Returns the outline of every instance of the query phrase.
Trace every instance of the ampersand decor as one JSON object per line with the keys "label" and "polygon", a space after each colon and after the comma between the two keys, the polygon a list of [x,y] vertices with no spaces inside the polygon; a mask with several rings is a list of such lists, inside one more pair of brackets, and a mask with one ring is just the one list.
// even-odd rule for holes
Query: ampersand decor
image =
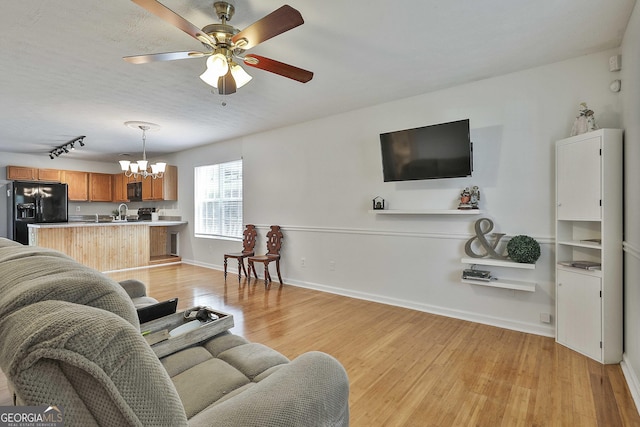
{"label": "ampersand decor", "polygon": [[[500,233],[494,233],[494,241],[492,245],[486,238],[486,235],[490,234],[494,227],[493,221],[487,218],[482,218],[475,222],[475,229],[476,235],[467,241],[465,245],[465,252],[469,257],[476,258],[483,258],[488,257],[503,260],[508,259],[508,256],[499,254],[496,249],[500,241],[506,234]],[[475,253],[472,248],[472,244],[477,239],[484,250],[484,253]]]}

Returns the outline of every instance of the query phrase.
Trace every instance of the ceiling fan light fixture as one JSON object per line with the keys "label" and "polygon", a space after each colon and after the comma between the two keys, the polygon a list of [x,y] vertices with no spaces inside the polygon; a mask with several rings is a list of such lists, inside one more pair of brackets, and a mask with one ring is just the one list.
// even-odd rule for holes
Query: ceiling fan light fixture
{"label": "ceiling fan light fixture", "polygon": [[217,89],[217,84],[219,77],[223,76],[227,73],[229,69],[229,65],[227,60],[225,56],[220,53],[216,53],[208,58],[206,63],[207,69],[200,76],[201,80]]}
{"label": "ceiling fan light fixture", "polygon": [[236,87],[239,88],[245,85],[250,82],[252,78],[241,66],[234,62],[231,62],[231,73],[236,83]]}
{"label": "ceiling fan light fixture", "polygon": [[221,53],[217,53],[211,56],[206,60],[207,71],[218,77],[226,74],[229,68],[229,65],[226,57]]}

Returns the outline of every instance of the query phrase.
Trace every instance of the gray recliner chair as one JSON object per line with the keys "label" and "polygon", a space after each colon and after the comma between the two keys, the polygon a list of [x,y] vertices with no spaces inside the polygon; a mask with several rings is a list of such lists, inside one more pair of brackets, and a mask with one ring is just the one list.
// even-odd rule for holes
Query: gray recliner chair
{"label": "gray recliner chair", "polygon": [[131,299],[136,309],[158,303],[158,300],[151,297],[147,296],[146,291],[146,287],[144,283],[138,280],[134,279],[129,279],[118,282],[125,290]]}
{"label": "gray recliner chair", "polygon": [[0,238],[0,367],[7,377],[10,390],[17,405],[57,405],[63,408],[66,426],[303,426],[347,426],[349,421],[348,395],[349,385],[345,370],[336,359],[324,353],[308,352],[291,361],[270,348],[227,332],[159,359],[141,335],[135,307],[124,287],[100,273],[84,266],[56,251],[20,245]]}

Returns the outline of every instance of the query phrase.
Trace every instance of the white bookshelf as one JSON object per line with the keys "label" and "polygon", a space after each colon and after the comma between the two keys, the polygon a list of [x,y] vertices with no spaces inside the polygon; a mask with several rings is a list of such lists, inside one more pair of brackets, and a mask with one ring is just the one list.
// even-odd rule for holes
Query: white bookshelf
{"label": "white bookshelf", "polygon": [[[561,140],[556,142],[556,319],[556,341],[561,344],[602,363],[619,363],[622,359],[623,338],[622,259],[622,173],[623,131],[618,129],[601,129]],[[590,261],[600,264],[600,269],[591,270],[576,268],[561,264],[576,261]]]}

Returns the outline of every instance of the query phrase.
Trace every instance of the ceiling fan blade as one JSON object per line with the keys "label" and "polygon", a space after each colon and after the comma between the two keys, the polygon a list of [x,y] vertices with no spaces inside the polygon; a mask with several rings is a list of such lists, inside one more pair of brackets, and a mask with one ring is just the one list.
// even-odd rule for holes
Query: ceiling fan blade
{"label": "ceiling fan blade", "polygon": [[218,93],[221,95],[228,95],[232,94],[236,92],[237,86],[234,78],[231,73],[230,68],[229,71],[218,79]]}
{"label": "ceiling fan blade", "polygon": [[132,56],[123,57],[124,60],[130,63],[135,64],[141,64],[153,62],[166,61],[178,60],[180,59],[197,58],[205,56],[206,54],[202,52],[192,51],[186,51],[182,52],[173,52],[152,54]]}
{"label": "ceiling fan blade", "polygon": [[243,50],[247,50],[269,39],[294,28],[304,23],[302,16],[297,10],[287,5],[285,5],[252,24],[232,37],[233,43]]}
{"label": "ceiling fan blade", "polygon": [[216,41],[214,40],[199,28],[165,6],[155,0],[132,0],[133,2],[162,19],[178,28],[203,43],[212,47],[216,46]]}
{"label": "ceiling fan blade", "polygon": [[244,57],[245,64],[249,66],[267,71],[304,83],[310,81],[313,77],[313,72],[306,70],[258,55],[249,54]]}

